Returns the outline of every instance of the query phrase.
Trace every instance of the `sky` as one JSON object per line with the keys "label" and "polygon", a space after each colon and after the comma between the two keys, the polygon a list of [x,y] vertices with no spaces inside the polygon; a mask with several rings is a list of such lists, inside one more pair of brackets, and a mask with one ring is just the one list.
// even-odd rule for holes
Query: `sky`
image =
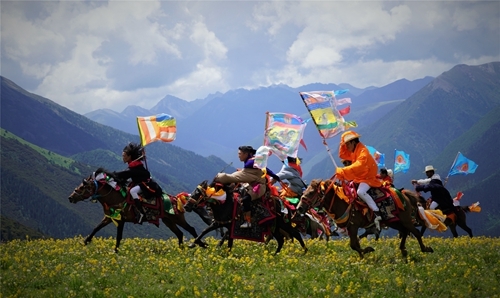
{"label": "sky", "polygon": [[358,88],[373,86],[381,87],[402,78],[413,80],[429,76],[435,77],[459,64],[476,65],[500,60],[500,1],[152,1],[7,1],[1,0],[1,74],[26,90],[45,97],[80,114],[104,108],[120,112],[129,105],[137,105],[149,110],[168,94],[189,101],[204,98],[211,94],[239,88],[251,89],[278,84],[298,87],[312,83],[347,83]]}

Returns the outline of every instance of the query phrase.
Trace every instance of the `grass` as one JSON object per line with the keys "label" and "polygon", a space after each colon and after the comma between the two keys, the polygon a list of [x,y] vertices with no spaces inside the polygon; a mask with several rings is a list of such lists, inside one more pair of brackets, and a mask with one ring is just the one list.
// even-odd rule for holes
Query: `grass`
{"label": "grass", "polygon": [[376,250],[361,260],[356,253],[350,249],[347,239],[324,241],[306,240],[309,251],[305,256],[297,242],[287,242],[281,253],[275,257],[276,241],[266,246],[253,242],[236,240],[232,251],[216,247],[217,239],[207,238],[209,249],[178,248],[175,239],[161,240],[137,238],[123,240],[119,254],[113,253],[114,238],[96,238],[89,246],[82,246],[80,237],[60,240],[17,240],[1,244],[0,273],[1,297],[249,297],[500,297],[500,239],[483,237],[454,239],[450,238],[427,237],[423,240],[436,251],[431,254],[421,253],[415,240],[410,238],[407,245],[409,255],[406,263],[398,250],[399,238],[382,238],[378,241],[362,239],[362,246],[372,245]]}

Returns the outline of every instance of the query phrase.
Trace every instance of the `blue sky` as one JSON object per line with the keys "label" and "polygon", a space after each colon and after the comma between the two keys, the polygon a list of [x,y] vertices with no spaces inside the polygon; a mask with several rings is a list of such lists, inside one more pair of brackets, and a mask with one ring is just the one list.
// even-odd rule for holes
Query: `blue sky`
{"label": "blue sky", "polygon": [[476,65],[500,60],[500,1],[190,1],[17,1],[1,1],[1,74],[29,91],[46,97],[79,113],[85,113],[96,109],[107,108],[120,112],[129,104],[150,108],[168,94],[190,101],[218,92],[239,88],[251,89],[280,83],[295,87],[311,83],[348,83],[356,87],[383,86],[401,78],[412,80],[428,76],[436,76],[458,64]]}

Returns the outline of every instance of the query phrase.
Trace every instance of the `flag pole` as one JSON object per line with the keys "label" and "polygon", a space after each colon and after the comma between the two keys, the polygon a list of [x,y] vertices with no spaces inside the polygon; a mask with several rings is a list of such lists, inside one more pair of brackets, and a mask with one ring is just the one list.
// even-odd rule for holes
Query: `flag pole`
{"label": "flag pole", "polygon": [[338,168],[337,163],[336,163],[334,158],[331,153],[331,151],[328,145],[324,136],[319,129],[317,124],[309,108],[306,103],[305,104],[304,98],[300,92],[299,91],[299,95],[300,95],[302,100],[306,107],[306,108],[311,116],[312,119],[320,135],[323,140],[323,144],[325,145],[327,152],[331,159],[336,169]]}
{"label": "flag pole", "polygon": [[457,160],[460,153],[460,151],[458,151],[457,156],[456,154],[455,160],[454,160],[450,169],[448,173],[446,179],[445,177],[445,181],[443,185],[444,187],[448,181],[449,175],[449,174],[453,168],[453,167],[455,164]]}
{"label": "flag pole", "polygon": [[269,124],[269,111],[266,111],[266,116],[265,125],[264,136],[263,145],[265,145],[265,141],[268,128]]}

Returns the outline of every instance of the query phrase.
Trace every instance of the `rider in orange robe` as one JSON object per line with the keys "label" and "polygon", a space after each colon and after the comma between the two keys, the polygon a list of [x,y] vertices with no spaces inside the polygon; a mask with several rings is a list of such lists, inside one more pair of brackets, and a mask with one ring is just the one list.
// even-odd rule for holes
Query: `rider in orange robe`
{"label": "rider in orange robe", "polygon": [[374,201],[367,192],[372,187],[381,187],[382,185],[381,181],[377,178],[378,167],[376,162],[365,145],[359,141],[360,135],[353,131],[348,131],[342,134],[339,149],[339,157],[344,160],[348,160],[352,162],[351,165],[336,169],[336,175],[338,179],[351,180],[359,184],[357,191],[358,196],[367,204],[370,209],[374,211],[375,217],[375,223],[378,230],[380,230],[380,225],[381,215],[379,209]]}

